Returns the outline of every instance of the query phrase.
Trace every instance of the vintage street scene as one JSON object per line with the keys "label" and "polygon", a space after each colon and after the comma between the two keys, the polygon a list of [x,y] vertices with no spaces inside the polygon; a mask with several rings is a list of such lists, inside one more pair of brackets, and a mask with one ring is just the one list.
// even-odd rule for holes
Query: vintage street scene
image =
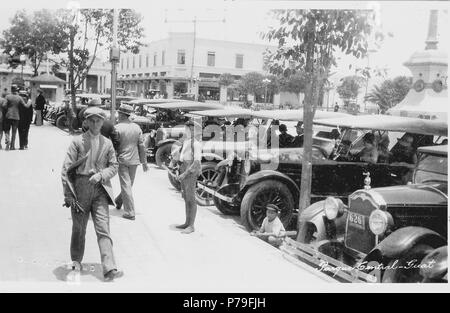
{"label": "vintage street scene", "polygon": [[[0,290],[6,292],[17,290],[182,292],[286,293],[345,288],[383,286],[395,291],[393,284],[412,283],[419,291],[433,283],[448,283],[448,191],[447,187],[448,123],[448,61],[449,29],[448,3],[439,1],[301,2],[201,0],[188,2],[108,4],[73,1],[56,5],[48,1],[28,5],[19,3],[0,11],[0,252]],[[185,306],[191,308],[225,304],[187,298]],[[248,307],[265,304],[264,299],[246,299],[235,306]]]}

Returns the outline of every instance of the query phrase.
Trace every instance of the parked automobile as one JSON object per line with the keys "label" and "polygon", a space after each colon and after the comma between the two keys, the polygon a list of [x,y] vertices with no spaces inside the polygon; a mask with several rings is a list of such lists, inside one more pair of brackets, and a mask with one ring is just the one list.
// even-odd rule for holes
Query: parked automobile
{"label": "parked automobile", "polygon": [[184,124],[188,119],[186,114],[193,111],[205,110],[224,109],[223,105],[211,103],[202,103],[194,101],[181,100],[155,99],[153,103],[149,103],[148,106],[156,110],[155,115],[155,124],[152,130],[146,136],[145,144],[147,153],[147,158],[151,161],[155,161],[157,165],[161,167],[170,163],[170,159],[172,144],[180,139],[184,132]]}
{"label": "parked automobile", "polygon": [[[347,198],[350,193],[363,187],[364,174],[371,177],[373,187],[400,185],[410,172],[413,165],[404,163],[367,163],[348,156],[358,154],[363,148],[363,136],[368,132],[374,132],[378,138],[391,137],[389,150],[396,151],[398,144],[396,139],[411,134],[414,138],[414,148],[432,144],[447,134],[447,123],[441,122],[400,117],[367,115],[328,119],[315,119],[315,125],[329,127],[333,129],[329,134],[339,133],[338,139],[328,139],[326,133],[314,137],[313,142],[312,183],[311,201],[316,202],[332,195],[347,203]],[[216,205],[221,212],[239,213],[243,224],[250,230],[259,228],[265,215],[264,208],[267,203],[277,204],[281,210],[280,218],[286,227],[291,220],[298,205],[302,166],[303,148],[279,148],[277,149],[259,149],[243,161],[245,166],[238,166],[243,162],[238,160],[222,164],[224,176],[224,182],[217,181],[216,187],[199,186],[216,198]],[[239,182],[233,182],[232,177],[239,177]],[[265,169],[268,165],[272,169]]]}
{"label": "parked automobile", "polygon": [[331,197],[314,204],[304,210],[301,215],[301,226],[303,230],[300,242],[287,240],[282,249],[289,253],[293,252],[303,260],[321,267],[338,278],[347,281],[359,281],[392,283],[405,282],[448,282],[447,273],[448,177],[447,173],[448,145],[418,147],[418,162],[415,168],[412,182],[406,185],[378,188],[371,188],[370,181],[366,181],[365,188],[355,191],[349,196],[347,206],[339,198]]}

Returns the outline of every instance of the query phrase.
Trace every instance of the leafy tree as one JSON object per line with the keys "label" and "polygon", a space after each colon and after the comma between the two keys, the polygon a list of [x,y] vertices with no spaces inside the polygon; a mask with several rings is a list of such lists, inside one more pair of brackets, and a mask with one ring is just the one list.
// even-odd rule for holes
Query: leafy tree
{"label": "leafy tree", "polygon": [[359,91],[365,81],[366,80],[362,77],[354,75],[355,76],[348,76],[341,79],[341,83],[337,88],[337,93],[339,94],[340,98],[344,100],[345,101],[343,102],[348,104],[350,100],[356,100],[359,93]]}
{"label": "leafy tree", "polygon": [[[30,61],[33,69],[34,76],[38,76],[38,70],[42,62],[46,57],[47,53],[54,54],[59,54],[67,48],[67,34],[65,33],[59,20],[54,18],[54,15],[50,10],[43,10],[37,11],[32,14],[27,14],[25,10],[18,11],[11,20],[11,26],[7,29],[3,31],[3,37],[0,41],[0,45],[4,52],[14,57],[25,54]],[[13,67],[19,64],[11,64]]]}
{"label": "leafy tree", "polygon": [[409,91],[411,87],[411,78],[404,76],[399,76],[392,79],[388,79],[383,82],[378,86],[374,86],[372,90],[364,99],[368,101],[378,105],[380,108],[382,115],[390,108],[394,106],[403,100]]}
{"label": "leafy tree", "polygon": [[[72,109],[75,110],[75,104],[76,90],[81,87],[95,61],[99,48],[103,47],[110,48],[113,40],[112,26],[113,24],[113,9],[83,9],[76,11],[62,10],[58,11],[58,15],[64,26],[63,29],[68,35],[68,41],[67,58],[60,63],[67,68],[69,72],[69,81],[71,93],[71,97]],[[141,25],[142,17],[134,11],[129,9],[120,9],[118,21],[118,44],[122,51],[131,51],[138,54],[140,47],[144,45],[141,41],[144,29]],[[73,113],[69,115],[69,120],[73,117]],[[72,125],[71,120],[68,125]]]}
{"label": "leafy tree", "polygon": [[242,94],[252,94],[256,96],[258,95],[262,95],[264,92],[264,85],[263,80],[265,77],[261,74],[257,72],[251,72],[244,75],[239,79],[237,88],[240,92]]}
{"label": "leafy tree", "polygon": [[270,70],[273,74],[280,74],[302,72],[306,75],[305,101],[304,110],[304,150],[302,166],[301,189],[299,203],[299,220],[298,224],[299,232],[298,240],[302,240],[306,237],[304,232],[306,227],[302,227],[301,211],[310,205],[312,167],[312,123],[320,92],[328,78],[331,66],[336,64],[334,53],[337,49],[358,58],[362,57],[367,53],[368,39],[375,27],[374,20],[374,12],[370,10],[303,10],[277,10],[272,12],[280,23],[262,36],[270,41],[274,40],[278,41],[278,49],[269,56]]}

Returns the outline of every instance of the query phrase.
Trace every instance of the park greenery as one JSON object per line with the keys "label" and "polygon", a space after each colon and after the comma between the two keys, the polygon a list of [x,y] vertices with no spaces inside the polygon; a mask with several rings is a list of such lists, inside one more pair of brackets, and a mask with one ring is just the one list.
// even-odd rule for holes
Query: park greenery
{"label": "park greenery", "polygon": [[405,97],[409,91],[412,85],[412,78],[404,76],[399,76],[392,79],[387,79],[380,84],[373,87],[373,89],[366,95],[365,100],[375,104],[379,106],[381,113],[383,114],[390,108],[401,102]]}

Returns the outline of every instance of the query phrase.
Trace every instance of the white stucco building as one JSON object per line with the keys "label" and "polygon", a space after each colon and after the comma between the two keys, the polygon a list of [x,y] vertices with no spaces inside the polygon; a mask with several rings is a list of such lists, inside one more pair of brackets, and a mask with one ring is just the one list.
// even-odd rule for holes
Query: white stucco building
{"label": "white stucco building", "polygon": [[223,73],[231,73],[236,79],[249,72],[258,72],[265,74],[263,67],[264,63],[263,53],[267,49],[275,49],[274,46],[198,38],[194,38],[194,33],[175,33],[171,32],[168,38],[152,42],[146,47],[142,48],[139,54],[128,53],[121,55],[118,71],[119,86],[134,92],[139,95],[152,89],[165,90],[169,98],[177,93],[184,93],[203,94],[206,98],[219,100],[220,90],[217,78]]}

